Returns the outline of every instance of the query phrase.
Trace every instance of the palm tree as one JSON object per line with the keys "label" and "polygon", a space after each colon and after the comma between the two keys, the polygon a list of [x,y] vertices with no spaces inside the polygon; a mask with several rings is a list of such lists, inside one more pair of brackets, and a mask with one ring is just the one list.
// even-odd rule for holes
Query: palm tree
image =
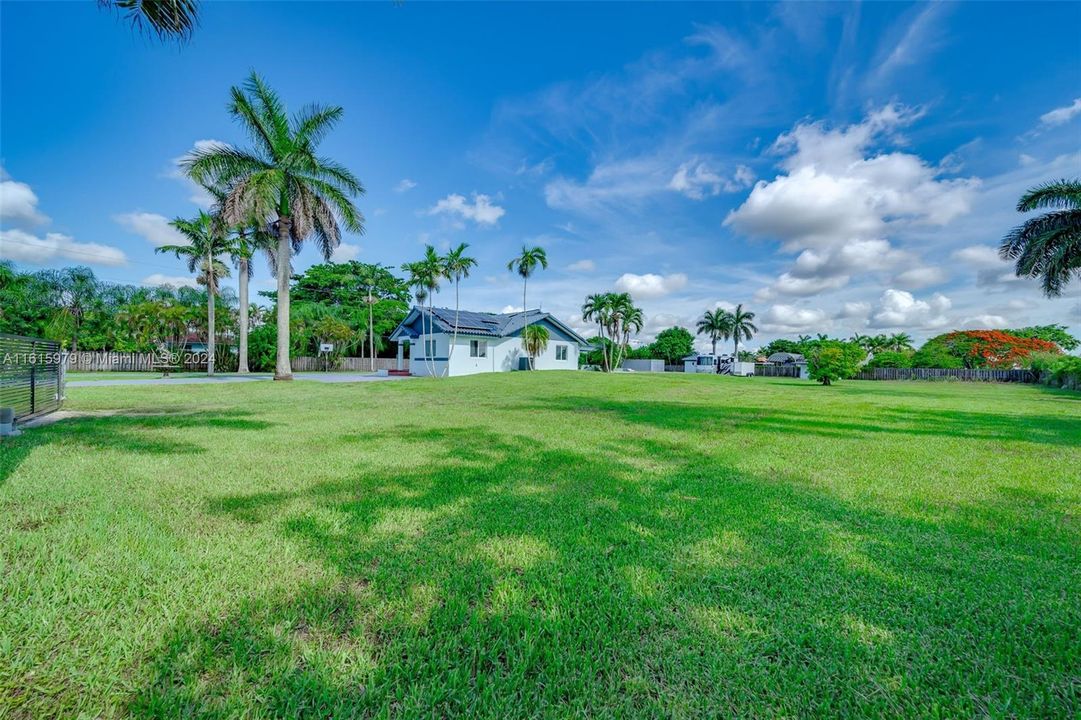
{"label": "palm tree", "polygon": [[632,332],[636,334],[641,331],[644,324],[644,316],[642,310],[634,305],[631,296],[627,293],[619,293],[613,297],[613,314],[616,321],[616,335],[619,341],[613,366],[616,368],[620,367],[624,350],[629,346],[629,342]]}
{"label": "palm tree", "polygon": [[257,250],[271,251],[275,240],[268,229],[257,223],[251,225],[238,227],[232,240],[229,254],[238,269],[239,303],[239,328],[238,373],[245,374],[249,373],[248,358],[248,338],[250,309],[249,304],[249,281],[253,273],[252,259]]}
{"label": "palm tree", "polygon": [[198,10],[196,0],[97,0],[100,8],[116,8],[130,24],[141,31],[150,30],[157,34],[160,40],[169,39],[186,40],[190,37],[198,21]]}
{"label": "palm tree", "polygon": [[[416,262],[404,264],[402,268],[410,273],[409,284],[415,288],[416,297],[422,305],[425,299],[428,303],[428,319],[429,327],[428,336],[432,335],[434,320],[432,316],[434,295],[439,289],[441,280],[446,277],[446,266],[443,258],[438,255],[433,246],[426,245],[424,258]],[[431,375],[435,376],[435,364],[426,344],[424,351],[425,360]],[[424,318],[422,314],[421,330],[424,335]]]}
{"label": "palm tree", "polygon": [[602,341],[602,355],[605,372],[611,372],[611,343],[604,342],[608,337],[612,316],[612,303],[613,293],[598,293],[588,295],[582,307],[583,320],[588,321],[597,321]]}
{"label": "palm tree", "polygon": [[459,296],[459,288],[461,279],[468,277],[471,269],[477,265],[477,260],[464,254],[469,246],[468,243],[461,243],[443,258],[444,269],[447,277],[454,281],[455,291],[455,316],[453,340],[448,355],[448,362],[453,353],[457,340],[460,303]]}
{"label": "palm tree", "polygon": [[377,263],[363,265],[357,278],[360,285],[366,292],[366,303],[368,307],[368,340],[370,356],[370,370],[374,372],[375,368],[374,322],[373,307],[383,296],[379,283],[388,269]]}
{"label": "palm tree", "polygon": [[1003,239],[998,254],[1005,260],[1015,260],[1015,272],[1018,277],[1040,278],[1044,294],[1048,297],[1058,297],[1073,275],[1081,277],[1081,180],[1062,180],[1047,183],[1025,193],[1018,202],[1017,209],[1020,213],[1042,209],[1054,209],[1015,228]]}
{"label": "palm tree", "polygon": [[526,301],[527,280],[539,266],[543,270],[548,267],[548,263],[545,250],[539,246],[531,247],[523,246],[521,254],[507,263],[508,270],[519,273],[523,280],[523,311],[527,310]]}
{"label": "palm tree", "polygon": [[175,256],[186,260],[189,272],[199,272],[198,282],[205,285],[207,289],[207,317],[208,323],[207,346],[207,375],[214,375],[216,345],[215,330],[215,299],[219,286],[219,279],[229,275],[228,268],[217,258],[221,255],[229,253],[231,248],[219,222],[211,214],[201,211],[194,220],[176,218],[170,224],[190,242],[186,245],[171,244],[158,247],[155,252],[173,252]]}
{"label": "palm tree", "polygon": [[740,340],[743,339],[750,341],[758,329],[752,322],[755,317],[755,313],[744,311],[740,303],[731,314],[732,325],[731,330],[735,343],[734,352],[734,357],[737,362],[739,357],[738,350]]}
{"label": "palm tree", "polygon": [[905,333],[898,333],[888,337],[886,341],[886,348],[895,352],[902,352],[913,349],[913,341],[911,336]]}
{"label": "palm tree", "polygon": [[719,339],[727,339],[731,336],[732,328],[732,314],[723,309],[717,308],[713,310],[707,310],[702,318],[697,322],[696,329],[697,334],[708,334],[711,340],[712,348],[712,353],[715,357],[717,352],[716,346]]}
{"label": "palm tree", "polygon": [[326,260],[341,241],[341,228],[363,234],[363,217],[350,198],[364,193],[361,183],[346,167],[317,154],[317,145],[342,117],[342,107],[307,106],[291,119],[278,96],[254,71],[242,87],[231,88],[230,113],[245,127],[257,147],[249,151],[223,145],[192,151],[182,162],[182,166],[196,182],[229,188],[222,215],[228,224],[239,224],[251,217],[276,216],[277,248],[275,252],[277,281],[277,347],[275,380],[291,380],[289,325],[289,285],[292,255],[311,236]]}
{"label": "palm tree", "polygon": [[539,324],[532,324],[525,327],[522,331],[522,344],[529,358],[529,365],[531,370],[535,370],[535,359],[537,355],[544,353],[547,348],[550,337],[550,334],[547,328]]}

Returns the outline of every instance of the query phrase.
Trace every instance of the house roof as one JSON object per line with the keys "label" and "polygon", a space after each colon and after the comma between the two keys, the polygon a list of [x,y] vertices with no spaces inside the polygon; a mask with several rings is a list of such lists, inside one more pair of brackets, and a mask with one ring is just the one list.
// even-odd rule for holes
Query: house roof
{"label": "house roof", "polygon": [[[546,319],[581,345],[587,345],[588,341],[549,313],[538,310],[510,313],[491,313],[460,310],[457,314],[457,326],[459,334],[495,337],[510,337],[523,328]],[[413,339],[418,335],[409,328],[419,316],[424,316],[427,323],[429,308],[414,307],[407,316],[390,335],[391,340]],[[431,320],[436,330],[446,333],[453,333],[455,328],[456,310],[448,308],[431,308]]]}
{"label": "house roof", "polygon": [[772,353],[767,359],[767,362],[772,363],[795,363],[804,362],[805,360],[804,356],[800,354],[783,352]]}

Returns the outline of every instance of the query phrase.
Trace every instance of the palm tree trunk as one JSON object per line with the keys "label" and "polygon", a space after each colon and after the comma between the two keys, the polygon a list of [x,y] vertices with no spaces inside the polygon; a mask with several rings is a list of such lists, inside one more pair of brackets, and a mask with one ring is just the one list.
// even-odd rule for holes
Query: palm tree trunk
{"label": "palm tree trunk", "polygon": [[275,380],[293,380],[290,359],[290,309],[289,290],[291,246],[290,239],[291,219],[287,216],[278,215],[277,282],[277,350]]}
{"label": "palm tree trunk", "polygon": [[373,313],[371,289],[369,288],[368,296],[369,318],[369,348],[371,361],[370,362],[370,369],[373,373],[375,370],[375,351],[374,340],[373,317]]}
{"label": "palm tree trunk", "polygon": [[738,362],[738,356],[739,338],[737,334],[734,339],[734,362]]}
{"label": "palm tree trunk", "polygon": [[[215,327],[215,279],[213,273],[213,265],[208,265],[207,278],[208,300],[207,371],[208,376],[214,376],[214,365],[216,348]],[[209,262],[213,262],[213,258],[208,258]]]}
{"label": "palm tree trunk", "polygon": [[458,336],[459,314],[460,307],[459,290],[460,280],[455,280],[455,318],[453,340],[448,353],[448,375],[449,373],[449,368],[450,358],[452,358]]}
{"label": "palm tree trunk", "polygon": [[527,285],[527,277],[523,276],[523,313],[526,309]]}
{"label": "palm tree trunk", "polygon": [[240,257],[239,264],[239,343],[238,374],[249,374],[248,359],[248,328],[249,320],[248,275],[249,259]]}
{"label": "palm tree trunk", "polygon": [[713,336],[712,341],[712,354],[715,358],[716,354],[716,348],[717,338]]}

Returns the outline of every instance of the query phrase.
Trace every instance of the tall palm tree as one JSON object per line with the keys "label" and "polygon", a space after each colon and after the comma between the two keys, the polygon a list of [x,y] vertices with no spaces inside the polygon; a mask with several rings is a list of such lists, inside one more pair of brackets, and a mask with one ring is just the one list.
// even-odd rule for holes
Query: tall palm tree
{"label": "tall palm tree", "polygon": [[527,310],[526,299],[527,281],[537,268],[546,269],[548,264],[545,250],[538,246],[533,247],[523,246],[521,254],[508,262],[507,267],[511,272],[516,272],[523,278],[523,311]]}
{"label": "tall palm tree", "polygon": [[697,322],[696,329],[697,334],[708,334],[711,340],[712,355],[716,356],[718,340],[723,339],[727,340],[731,335],[732,329],[732,314],[720,307],[713,310],[707,310],[701,319]]}
{"label": "tall palm tree", "polygon": [[1005,260],[1015,260],[1015,272],[1018,277],[1040,278],[1043,291],[1047,297],[1058,297],[1073,275],[1081,278],[1081,180],[1062,180],[1047,183],[1026,192],[1017,203],[1018,212],[1028,212],[1040,209],[1053,209],[1013,229],[1003,240],[998,254]]}
{"label": "tall palm tree", "polygon": [[752,322],[755,317],[755,313],[743,310],[742,304],[739,304],[731,314],[732,324],[731,332],[735,342],[734,353],[735,362],[739,360],[738,349],[740,340],[743,339],[750,341],[758,329]]}
{"label": "tall palm tree", "polygon": [[256,147],[250,151],[222,145],[192,151],[181,163],[191,178],[203,185],[213,184],[229,188],[223,215],[227,223],[237,224],[252,216],[276,215],[277,248],[275,252],[277,271],[277,347],[275,380],[291,380],[289,325],[289,285],[292,255],[311,236],[326,260],[341,241],[341,228],[363,234],[363,217],[350,198],[364,193],[361,183],[346,167],[316,153],[318,144],[343,116],[342,107],[307,106],[291,118],[277,95],[254,71],[242,87],[232,87],[229,112],[245,127]]}
{"label": "tall palm tree", "polygon": [[229,275],[229,269],[217,258],[230,252],[231,248],[221,225],[214,216],[201,210],[198,216],[191,220],[176,218],[169,224],[189,240],[187,245],[170,244],[157,247],[155,252],[172,252],[178,259],[185,258],[190,273],[199,273],[198,281],[207,287],[207,317],[208,323],[207,346],[207,375],[214,375],[216,345],[215,328],[215,298],[219,288],[219,279]]}
{"label": "tall palm tree", "polygon": [[602,356],[605,372],[611,372],[611,344],[604,341],[609,339],[609,334],[612,318],[612,303],[613,293],[597,293],[588,295],[582,307],[583,319],[588,322],[595,320],[598,324],[602,341]]}
{"label": "tall palm tree", "polygon": [[477,265],[476,259],[465,255],[469,243],[460,243],[457,247],[450,251],[443,259],[446,276],[454,282],[455,290],[455,316],[453,341],[448,354],[448,358],[452,356],[457,341],[460,304],[459,295],[460,281],[468,276],[471,269]]}
{"label": "tall palm tree", "polygon": [[238,374],[245,374],[249,373],[248,356],[248,339],[250,310],[249,295],[249,282],[253,272],[252,258],[258,250],[272,251],[275,240],[271,232],[256,221],[247,226],[242,225],[237,227],[230,244],[230,255],[238,270],[239,308]]}
{"label": "tall palm tree", "polygon": [[535,370],[535,360],[536,356],[544,353],[547,348],[550,337],[550,334],[547,328],[539,324],[532,324],[525,327],[522,331],[522,341],[523,347],[528,355],[530,370]]}
{"label": "tall palm tree", "polygon": [[613,302],[614,308],[614,315],[617,321],[617,335],[619,342],[616,352],[616,357],[613,364],[615,368],[620,367],[624,351],[629,345],[631,335],[639,333],[644,325],[644,315],[641,309],[635,306],[631,297],[628,293],[620,293],[615,295]]}
{"label": "tall palm tree", "polygon": [[141,31],[151,30],[162,40],[169,39],[186,40],[190,37],[198,21],[198,8],[196,0],[97,0],[100,8],[115,8],[135,28]]}
{"label": "tall palm tree", "polygon": [[379,282],[386,270],[381,264],[377,263],[373,265],[369,264],[363,265],[357,277],[359,283],[366,293],[366,303],[368,307],[368,340],[370,356],[370,370],[374,372],[375,368],[374,316],[373,305],[382,298]]}
{"label": "tall palm tree", "polygon": [[[423,304],[424,300],[428,302],[427,315],[429,328],[427,335],[431,336],[434,328],[434,320],[432,316],[434,295],[440,289],[440,281],[446,277],[446,267],[444,261],[431,245],[426,245],[424,258],[416,262],[404,264],[403,269],[410,273],[409,284],[414,287],[418,301]],[[429,347],[425,347],[424,352],[425,359],[431,375],[435,376],[435,362],[428,351]],[[424,335],[424,316],[422,315],[421,331]],[[434,348],[434,339],[431,346]]]}

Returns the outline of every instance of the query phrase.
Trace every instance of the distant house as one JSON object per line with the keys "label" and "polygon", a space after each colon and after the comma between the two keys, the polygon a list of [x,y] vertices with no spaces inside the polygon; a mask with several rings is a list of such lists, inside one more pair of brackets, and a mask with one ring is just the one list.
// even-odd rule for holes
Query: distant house
{"label": "distant house", "polygon": [[766,361],[772,364],[781,364],[802,363],[806,362],[803,355],[795,353],[781,352],[770,354]]}
{"label": "distant house", "polygon": [[488,372],[503,372],[528,368],[528,357],[522,345],[521,330],[530,325],[540,324],[548,329],[550,337],[546,351],[535,358],[535,366],[537,370],[577,369],[580,350],[589,345],[588,341],[549,313],[538,310],[503,314],[463,311],[458,312],[456,343],[454,339],[455,317],[454,309],[415,307],[390,335],[390,339],[398,343],[399,369],[405,357],[405,347],[407,343],[410,375],[456,376]]}

